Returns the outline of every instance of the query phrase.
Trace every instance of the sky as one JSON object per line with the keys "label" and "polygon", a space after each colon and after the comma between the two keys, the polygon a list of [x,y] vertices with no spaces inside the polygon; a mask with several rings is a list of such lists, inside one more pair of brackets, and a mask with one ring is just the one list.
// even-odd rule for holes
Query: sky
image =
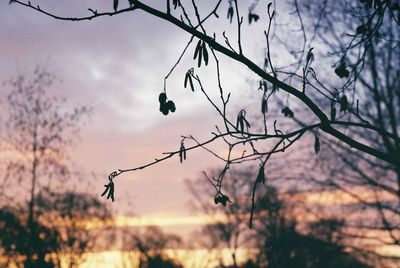
{"label": "sky", "polygon": [[[30,74],[38,63],[44,65],[60,79],[51,90],[56,94],[67,97],[71,105],[87,105],[93,109],[92,115],[82,126],[80,138],[70,154],[74,163],[84,171],[96,173],[95,182],[90,190],[100,196],[108,175],[114,170],[132,168],[143,165],[161,157],[163,152],[179,150],[181,135],[192,135],[201,141],[211,137],[216,124],[221,124],[219,117],[198,89],[195,93],[183,88],[184,75],[188,69],[197,65],[192,57],[197,40],[192,43],[182,61],[167,81],[167,95],[176,103],[177,111],[164,117],[158,110],[158,95],[162,92],[164,79],[191,37],[168,23],[139,11],[82,22],[59,21],[19,5],[9,5],[7,1],[0,1],[0,82],[19,74]],[[124,174],[116,178],[116,201],[108,204],[119,218],[118,225],[142,226],[154,224],[164,226],[165,230],[186,234],[208,221],[199,215],[194,215],[188,203],[192,198],[184,182],[202,177],[202,171],[222,167],[223,163],[203,150],[188,151],[187,160],[180,164],[178,156],[140,171]],[[245,105],[259,107],[260,98],[249,97],[254,94],[258,81],[247,69],[229,60],[221,58],[222,70],[221,74],[224,87],[233,93],[231,103],[232,113],[236,114]],[[88,14],[87,8],[112,11],[112,1],[65,1],[43,0],[37,2],[42,8],[61,15],[76,16]],[[262,65],[264,41],[263,31],[265,25],[255,24],[252,31],[245,31],[249,26],[244,22],[243,45],[245,53],[255,62]],[[210,62],[209,67],[195,68],[211,97],[218,101],[214,64]],[[306,196],[308,202],[338,203],[338,200],[353,202],[350,197],[332,193],[323,202],[317,194]],[[222,26],[217,23],[210,25],[222,40]],[[232,25],[225,29],[231,40],[235,40],[235,29]],[[210,8],[211,1],[203,1],[199,11],[204,12]],[[4,98],[9,88],[0,85],[0,97]],[[287,58],[278,52],[275,62],[286,62]],[[261,9],[267,2],[261,0],[256,12],[263,18]],[[225,148],[217,143],[213,148],[218,152],[224,153]],[[227,6],[223,6],[220,16],[224,19]],[[284,16],[285,10],[278,7],[278,15]]]}
{"label": "sky", "polygon": [[[84,170],[97,173],[93,191],[101,194],[108,174],[115,170],[136,167],[152,161],[166,151],[179,150],[181,135],[192,135],[201,140],[209,138],[219,119],[205,99],[198,91],[194,93],[182,87],[185,71],[195,66],[192,55],[196,41],[192,45],[188,53],[167,82],[168,98],[175,101],[177,108],[176,113],[165,116],[158,111],[158,95],[163,89],[164,77],[175,63],[190,37],[175,27],[142,12],[136,12],[81,22],[59,21],[19,5],[8,5],[8,1],[1,1],[0,6],[0,79],[3,81],[19,74],[30,74],[37,64],[44,65],[60,79],[51,89],[54,94],[65,96],[71,105],[87,105],[93,108],[93,114],[82,126],[80,138],[73,150],[71,156],[76,164]],[[188,203],[191,197],[184,185],[184,180],[199,178],[201,171],[223,166],[220,162],[204,151],[198,151],[188,153],[187,161],[180,165],[178,157],[141,171],[124,174],[116,179],[116,202],[111,205],[115,212],[144,217],[160,217],[169,218],[175,216],[185,217],[192,215]],[[87,6],[101,10],[111,10],[112,5],[103,1],[38,1],[41,7],[57,14],[75,16],[88,14]],[[225,86],[232,91],[248,88],[251,77],[246,69],[223,60],[224,68],[221,74]],[[204,77],[204,85],[215,98],[215,85],[214,69],[204,68],[197,72]],[[236,102],[247,96],[249,92],[235,94]],[[249,54],[256,54],[256,44],[249,45]],[[0,93],[3,99],[9,88],[2,86]],[[224,149],[215,145],[217,150]],[[204,3],[204,11],[208,8]]]}
{"label": "sky", "polygon": [[[97,173],[92,192],[101,193],[110,173],[115,170],[132,168],[146,164],[162,156],[163,152],[179,150],[181,135],[192,135],[200,141],[210,138],[217,124],[221,126],[221,120],[203,95],[197,89],[194,93],[183,87],[184,75],[188,69],[195,67],[195,73],[200,75],[205,88],[213,100],[219,101],[214,61],[210,61],[209,66],[198,68],[192,58],[197,39],[192,43],[187,53],[167,81],[167,95],[177,106],[176,112],[165,116],[158,111],[158,96],[163,90],[164,78],[178,59],[191,36],[172,25],[141,11],[132,12],[110,17],[103,17],[90,21],[74,22],[57,20],[16,4],[10,5],[3,0],[0,4],[0,80],[5,80],[21,73],[29,75],[37,64],[43,64],[60,79],[51,90],[56,94],[67,97],[71,105],[86,105],[94,109],[90,119],[86,120],[81,130],[81,137],[71,153],[74,163],[84,171]],[[222,167],[223,163],[202,149],[188,152],[187,161],[180,165],[178,156],[140,171],[123,174],[116,179],[116,201],[110,205],[117,215],[128,214],[152,219],[161,218],[160,222],[171,222],[170,217],[186,222],[191,213],[188,203],[192,198],[183,181],[196,179],[202,176],[200,172]],[[258,80],[245,67],[220,56],[222,84],[226,90],[232,92],[229,116],[235,118],[240,109],[256,108],[258,115],[261,93],[256,91]],[[89,14],[88,7],[102,11],[112,11],[112,1],[59,1],[43,0],[35,2],[42,8],[55,14],[67,16],[80,16]],[[258,23],[249,26],[246,21],[243,25],[242,43],[245,55],[261,66],[263,62],[264,34],[265,25]],[[236,45],[236,25],[227,23],[225,16],[227,5],[224,0],[220,12],[221,19],[204,26],[216,32],[217,40],[222,40],[222,30],[231,39],[232,47]],[[286,27],[287,9],[278,3],[276,9],[281,23]],[[289,62],[285,54],[276,47],[274,59],[276,64]],[[199,9],[201,14],[208,13],[215,1],[202,1]],[[264,19],[266,2],[261,1],[254,11],[261,16],[260,21]],[[217,142],[213,148],[218,152],[225,153],[227,149]],[[0,96],[4,97],[8,89],[2,86]],[[289,37],[296,38],[297,33],[293,31]],[[248,4],[244,3],[242,10],[246,10]]]}

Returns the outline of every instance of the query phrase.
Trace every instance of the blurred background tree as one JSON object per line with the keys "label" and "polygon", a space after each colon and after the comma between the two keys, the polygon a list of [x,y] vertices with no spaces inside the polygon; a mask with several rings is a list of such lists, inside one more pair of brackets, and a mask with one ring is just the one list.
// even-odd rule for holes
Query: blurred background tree
{"label": "blurred background tree", "polygon": [[[205,178],[200,178],[196,180],[187,182],[188,188],[193,196],[192,206],[195,210],[208,216],[213,223],[204,226],[201,231],[194,234],[199,245],[210,250],[220,250],[220,255],[215,257],[220,266],[224,268],[223,250],[228,249],[231,256],[232,267],[366,267],[370,267],[376,257],[361,251],[346,252],[346,246],[342,240],[343,221],[334,218],[317,221],[298,220],[296,214],[299,210],[299,206],[291,197],[292,192],[278,192],[274,186],[262,185],[254,210],[254,225],[252,229],[248,229],[248,220],[251,203],[247,197],[251,196],[252,188],[251,178],[255,177],[257,168],[251,167],[241,170],[231,169],[226,176],[225,193],[231,198],[232,203],[225,206],[213,206],[210,200],[215,190],[210,184],[204,184]],[[238,260],[238,250],[247,249],[246,253],[248,261],[242,264]],[[211,263],[216,260],[210,260],[204,267]],[[213,258],[213,254],[209,254],[209,258]],[[219,174],[216,171],[209,174]]]}
{"label": "blurred background tree", "polygon": [[150,268],[160,267],[171,268],[183,268],[179,261],[176,252],[174,256],[168,255],[166,251],[172,251],[183,247],[183,243],[182,238],[176,235],[164,233],[158,226],[147,226],[144,230],[140,231],[135,230],[134,232],[127,230],[123,230],[123,251],[128,253],[134,250],[140,255],[137,259],[132,256],[126,255],[124,262],[127,267]]}
{"label": "blurred background tree", "polygon": [[[313,88],[324,85],[326,93],[335,98],[345,93],[352,108],[349,113],[343,113],[342,108],[333,102],[329,103],[324,97],[320,97],[319,102],[326,107],[337,120],[347,121],[354,120],[389,131],[394,135],[389,139],[383,131],[372,131],[350,126],[342,126],[343,131],[347,131],[356,139],[388,153],[395,159],[400,155],[399,131],[400,127],[400,52],[400,29],[399,25],[400,3],[395,1],[302,1],[293,1],[293,9],[298,11],[304,19],[301,28],[308,41],[326,48],[327,53],[315,53],[319,60],[319,66],[315,69],[331,68],[332,72],[324,73],[314,78]],[[313,209],[315,214],[342,216],[343,223],[342,235],[347,237],[347,244],[356,250],[360,248],[378,253],[382,258],[399,257],[388,253],[398,251],[400,244],[400,164],[391,164],[349,147],[325,134],[320,133],[321,153],[289,181],[298,185],[303,181],[304,189],[317,189],[352,201],[340,206],[340,199],[336,209],[329,207]],[[294,120],[301,125],[305,124],[300,115]],[[308,150],[309,159],[313,159],[311,150]],[[333,67],[336,79],[332,79]],[[309,141],[309,148],[313,147],[312,141]]]}
{"label": "blurred background tree", "polygon": [[[91,195],[83,193],[91,178],[75,169],[69,156],[69,149],[76,141],[82,119],[90,114],[90,108],[83,106],[74,107],[67,103],[65,98],[59,96],[51,90],[57,78],[42,65],[38,65],[34,71],[32,77],[22,74],[4,83],[11,89],[5,98],[3,115],[6,115],[2,129],[3,136],[1,141],[4,153],[9,151],[2,181],[0,198],[1,202],[0,223],[2,227],[0,233],[0,245],[7,256],[14,262],[25,267],[52,267],[60,264],[60,256],[53,258],[52,254],[62,253],[69,260],[68,267],[75,267],[85,250],[93,248],[95,237],[87,226],[92,220],[110,218],[111,216],[106,206]],[[81,193],[74,191],[72,186],[78,182]]]}

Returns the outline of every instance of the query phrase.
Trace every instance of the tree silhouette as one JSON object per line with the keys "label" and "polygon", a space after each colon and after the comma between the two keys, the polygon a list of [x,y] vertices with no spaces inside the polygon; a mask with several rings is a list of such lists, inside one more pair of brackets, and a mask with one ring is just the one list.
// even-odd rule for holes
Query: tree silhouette
{"label": "tree silhouette", "polygon": [[99,201],[97,196],[87,194],[79,193],[70,190],[63,192],[42,192],[37,196],[38,216],[38,221],[47,226],[59,234],[56,246],[52,249],[52,253],[57,253],[58,268],[62,255],[66,261],[67,267],[78,267],[86,259],[83,253],[97,250],[100,243],[101,233],[104,233],[104,229],[98,228],[92,228],[90,225],[97,222],[103,222],[107,221],[111,225],[113,217],[107,206],[103,203]]}
{"label": "tree silhouette", "polygon": [[290,213],[290,207],[288,208],[284,201],[280,200],[277,195],[276,189],[268,188],[266,194],[257,200],[259,213],[265,211],[266,215],[260,216],[254,228],[256,231],[254,238],[260,249],[257,259],[260,267],[371,267],[357,259],[357,252],[350,254],[345,251],[345,246],[340,239],[340,233],[342,226],[341,222],[335,219],[318,221],[310,224],[308,233],[299,232],[299,225],[304,224],[289,217]]}
{"label": "tree silhouette", "polygon": [[[255,179],[252,199],[253,203],[251,210],[253,215],[256,187],[264,181],[264,169],[273,155],[287,150],[309,133],[315,137],[314,149],[317,154],[321,149],[320,135],[340,143],[347,151],[361,156],[373,162],[379,161],[396,171],[400,165],[399,154],[399,130],[394,123],[388,124],[373,120],[368,120],[368,114],[398,114],[398,98],[396,109],[386,109],[384,104],[394,99],[389,95],[377,94],[378,88],[374,85],[370,87],[378,104],[374,109],[368,109],[371,94],[364,94],[372,78],[372,82],[381,77],[373,70],[367,74],[367,81],[359,79],[362,65],[370,61],[362,52],[353,64],[347,57],[346,51],[342,51],[333,68],[324,68],[323,61],[317,58],[318,46],[312,31],[311,35],[303,25],[303,15],[300,11],[299,1],[293,0],[294,10],[291,16],[298,22],[294,26],[301,29],[299,35],[293,36],[292,32],[278,32],[281,28],[274,27],[284,18],[274,11],[276,7],[270,3],[260,8],[262,13],[257,13],[259,1],[252,2],[250,6],[244,6],[236,0],[216,1],[212,7],[200,6],[200,1],[166,0],[163,8],[156,8],[139,0],[130,0],[126,2],[114,0],[109,11],[100,11],[95,8],[88,8],[88,16],[76,17],[64,17],[52,13],[49,7],[43,8],[29,1],[13,0],[9,2],[29,8],[56,19],[70,21],[84,21],[106,16],[114,16],[126,13],[133,13],[140,10],[174,25],[191,36],[181,55],[164,80],[164,90],[159,94],[160,110],[165,115],[176,110],[175,102],[167,98],[167,79],[184,56],[190,56],[190,50],[194,49],[193,58],[197,67],[191,68],[183,75],[184,85],[194,91],[200,91],[221,117],[221,125],[214,130],[209,140],[199,141],[192,136],[183,137],[179,149],[171,152],[166,152],[164,156],[144,165],[128,169],[119,169],[111,173],[105,193],[113,200],[114,179],[122,173],[131,172],[148,167],[178,155],[181,162],[186,158],[187,152],[197,148],[204,148],[217,158],[224,161],[225,165],[218,176],[211,179],[216,191],[215,196],[216,203],[226,205],[229,198],[223,191],[224,174],[232,165],[253,162],[259,163],[259,176]],[[220,62],[221,57],[228,58],[250,70],[258,81],[261,94],[258,110],[262,113],[261,119],[254,123],[245,108],[235,111],[228,105],[232,94],[226,90],[221,79],[223,67]],[[367,1],[361,0],[348,5],[350,9],[365,9],[368,13],[363,18],[365,22],[354,27],[344,28],[344,34],[350,36],[346,44],[349,51],[364,41],[370,42],[379,37],[383,20],[389,20],[398,34],[400,6],[397,1]],[[264,22],[265,28],[264,32],[254,36],[265,41],[266,52],[261,61],[252,60],[246,53],[243,40],[244,23],[243,16],[245,8],[249,24]],[[218,101],[211,98],[198,72],[199,68],[215,68],[215,82],[219,97]],[[214,33],[213,22],[226,19],[221,14],[227,12],[227,23],[235,24],[236,30],[235,42],[224,30],[221,34]],[[288,99],[290,95],[292,102],[283,104],[281,117],[269,118],[268,110],[279,97]],[[218,140],[225,142],[228,154],[221,155],[208,149],[207,145]],[[356,133],[372,133],[389,146],[382,147],[370,140],[370,137],[361,137]],[[326,75],[338,78],[333,88],[320,77]],[[289,58],[284,64],[279,63],[273,53],[282,53]],[[289,120],[300,121],[300,127],[281,123]],[[354,90],[359,82],[364,85],[359,93],[354,94]],[[398,94],[398,78],[394,84],[393,96]],[[296,108],[304,108],[305,112],[297,118]],[[321,16],[308,18],[315,21],[318,29]],[[342,38],[335,35],[326,39],[328,44],[336,38]],[[391,67],[385,65],[381,68],[387,69]],[[339,25],[342,21],[333,21]]]}
{"label": "tree silhouette", "polygon": [[[215,206],[211,200],[215,193],[215,188],[210,184],[204,183],[205,179],[202,177],[195,180],[186,182],[189,191],[192,196],[191,207],[196,211],[206,215],[211,218],[212,223],[205,225],[199,233],[194,236],[204,238],[205,242],[200,239],[195,240],[202,243],[200,246],[211,250],[228,248],[232,261],[234,267],[237,267],[238,263],[237,257],[239,248],[247,247],[251,246],[248,239],[250,230],[248,228],[248,219],[247,215],[250,209],[250,204],[248,199],[244,198],[251,190],[251,181],[247,178],[251,178],[253,174],[247,170],[230,170],[230,171],[224,186],[225,192],[232,199],[228,206]],[[215,170],[209,172],[210,175],[204,174],[207,178],[213,175],[217,175],[219,172]]]}
{"label": "tree silhouette", "polygon": [[[96,250],[98,234],[105,230],[90,228],[90,224],[97,221],[111,220],[111,216],[106,206],[98,201],[97,197],[71,192],[60,193],[58,192],[40,192],[35,198],[36,202],[35,233],[35,250],[38,260],[24,260],[20,257],[29,256],[32,251],[32,243],[30,229],[26,220],[27,214],[26,207],[23,203],[20,207],[0,207],[0,247],[7,258],[7,267],[14,265],[26,267],[61,267],[61,261],[68,267],[77,267],[81,262],[85,260],[83,253],[92,250]],[[46,257],[46,253],[51,255]]]}
{"label": "tree silhouette", "polygon": [[[24,236],[26,246],[21,253],[27,256],[26,267],[46,267],[45,255],[51,249],[42,243],[41,232],[53,231],[42,225],[38,220],[40,209],[37,198],[39,193],[50,191],[52,185],[56,187],[61,185],[61,190],[67,187],[66,181],[73,175],[77,176],[68,164],[68,147],[73,144],[74,139],[79,130],[79,122],[90,110],[85,106],[73,108],[70,112],[65,107],[66,103],[64,99],[49,93],[48,89],[52,87],[56,78],[52,73],[48,72],[44,66],[37,66],[34,71],[32,77],[21,75],[9,80],[7,84],[11,89],[6,99],[7,115],[5,122],[5,136],[2,141],[5,147],[14,153],[6,165],[6,170],[2,188],[1,202],[11,208],[15,206],[16,211],[27,203],[26,218],[17,214],[18,220],[24,220],[27,224],[21,223],[20,226],[26,228],[26,237]],[[27,201],[23,199],[23,190],[26,190]]]}
{"label": "tree silhouette", "polygon": [[164,267],[167,268],[181,268],[183,267],[178,261],[171,258],[166,254],[165,250],[169,249],[170,250],[178,247],[182,243],[181,238],[175,235],[165,234],[159,227],[153,226],[149,226],[142,232],[131,233],[127,231],[124,231],[123,236],[123,242],[124,250],[135,250],[139,252],[139,263],[137,267],[142,268]]}
{"label": "tree silhouette", "polygon": [[[292,201],[287,193],[279,193],[275,187],[267,185],[261,185],[259,196],[254,205],[254,221],[252,229],[247,228],[247,216],[251,203],[244,197],[250,195],[253,187],[250,178],[254,178],[258,168],[250,167],[243,170],[237,170],[231,169],[226,176],[225,185],[226,194],[232,197],[232,204],[228,206],[211,206],[208,202],[213,193],[213,189],[206,184],[201,183],[201,179],[187,182],[193,198],[193,207],[215,221],[203,227],[201,233],[194,236],[204,238],[208,242],[200,245],[210,249],[216,249],[224,247],[229,249],[232,257],[232,268],[243,267],[280,267],[371,267],[360,260],[364,253],[355,251],[351,254],[345,251],[346,246],[342,239],[343,222],[336,219],[328,219],[309,222],[297,220],[293,213],[299,205]],[[237,252],[239,248],[251,249],[257,252],[248,254],[249,261],[241,265],[237,260]],[[220,267],[224,267],[221,260]]]}
{"label": "tree silhouette", "polygon": [[[396,139],[388,139],[384,133],[355,128],[348,128],[357,140],[364,141],[383,151],[392,152],[395,158],[399,155],[399,148],[400,102],[399,56],[399,40],[400,34],[398,13],[399,1],[386,2],[380,1],[364,1],[364,3],[341,1],[333,3],[327,1],[324,5],[319,1],[298,1],[300,6],[304,6],[302,13],[304,17],[320,18],[317,24],[314,20],[303,25],[308,32],[313,32],[316,40],[328,47],[329,55],[320,55],[324,61],[334,62],[335,74],[346,79],[346,83],[336,90],[350,93],[358,114],[365,123],[389,130],[395,135]],[[346,146],[328,136],[321,137],[322,148],[313,171],[296,177],[296,182],[303,181],[327,192],[338,192],[355,200],[354,204],[344,205],[339,213],[348,213],[345,219],[346,232],[349,238],[364,238],[367,245],[388,246],[398,248],[400,240],[399,224],[400,212],[400,181],[399,164],[392,165]],[[330,88],[338,87],[335,81],[327,76],[321,78],[320,83]],[[349,35],[347,29],[353,29],[353,33]],[[345,114],[340,117],[349,118],[350,114]],[[377,234],[369,237],[372,232]]]}
{"label": "tree silhouette", "polygon": [[[7,267],[12,266],[13,264],[19,267],[54,267],[52,261],[45,261],[45,254],[59,250],[58,249],[58,241],[59,235],[57,231],[44,225],[37,221],[31,222],[27,225],[26,219],[13,208],[2,207],[0,210],[0,224],[1,228],[0,239],[0,245],[7,259],[6,263]],[[34,251],[37,257],[37,260],[29,259],[25,260],[21,264],[21,256],[29,256]],[[29,232],[33,225],[36,233],[32,234]],[[34,239],[36,248],[32,248],[32,239]]]}

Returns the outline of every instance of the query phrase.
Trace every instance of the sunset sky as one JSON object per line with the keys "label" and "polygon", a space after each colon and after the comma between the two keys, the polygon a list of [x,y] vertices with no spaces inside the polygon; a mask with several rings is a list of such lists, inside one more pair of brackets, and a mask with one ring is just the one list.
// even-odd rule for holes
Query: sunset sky
{"label": "sunset sky", "polygon": [[[206,91],[215,102],[220,105],[219,91],[215,71],[215,62],[211,59],[209,65],[198,68],[193,56],[198,39],[194,39],[180,63],[168,79],[166,85],[168,98],[176,103],[176,112],[165,116],[159,111],[158,95],[163,91],[165,77],[177,61],[191,36],[165,21],[139,11],[97,18],[91,21],[74,22],[57,20],[28,8],[0,1],[0,109],[5,103],[5,97],[11,89],[4,81],[21,74],[29,77],[37,65],[43,66],[58,77],[50,93],[67,97],[69,108],[85,104],[94,111],[82,124],[80,137],[70,152],[73,164],[86,174],[95,173],[94,185],[89,188],[76,177],[74,185],[100,197],[110,173],[119,169],[129,169],[144,165],[164,156],[163,152],[179,151],[182,136],[193,135],[199,142],[212,138],[217,126],[223,126],[223,121],[197,87],[194,93],[183,86],[185,74],[191,67],[200,77]],[[181,164],[177,156],[142,170],[125,173],[115,179],[116,199],[114,203],[107,201],[116,217],[112,224],[118,227],[140,227],[154,225],[162,226],[165,231],[177,233],[186,239],[197,228],[212,221],[204,215],[194,212],[189,204],[193,198],[186,186],[187,180],[203,179],[203,183],[208,183],[201,172],[223,167],[224,162],[202,149],[187,152],[187,160]],[[313,141],[321,137],[321,145],[327,136],[320,130],[308,129],[303,137],[284,153],[275,154],[267,164],[268,185],[279,184],[278,198],[298,206],[291,211],[298,222],[310,222],[335,214],[348,219],[368,219],[369,215],[339,213],[334,209],[355,207],[361,201],[374,203],[379,193],[382,202],[394,202],[389,192],[377,191],[367,185],[350,183],[345,190],[318,190],[308,176],[324,182],[336,174],[323,171],[323,165],[318,166],[318,150],[314,153]],[[234,122],[239,111],[245,108],[251,118],[252,130],[265,130],[254,121],[262,117],[260,110],[262,91],[257,90],[260,78],[240,64],[218,54],[221,65],[221,78],[224,89],[232,93],[228,108],[228,117]],[[307,54],[289,53],[286,45],[301,46],[301,31],[289,8],[281,1],[273,1],[278,19],[274,30],[286,29],[282,36],[287,39],[274,43],[271,50],[274,66],[281,67],[305,58]],[[255,10],[263,23],[247,24],[248,1],[239,1],[246,20],[242,27],[243,54],[261,67],[264,62],[266,7],[268,1],[260,0]],[[307,114],[307,106],[280,89],[268,102],[270,110],[266,116],[270,132],[274,121],[279,116],[278,128],[286,133],[293,129],[293,119],[282,115],[280,106],[291,106],[305,124],[319,120],[313,113]],[[45,10],[61,16],[82,16],[91,14],[86,8],[112,12],[112,0],[87,0],[79,1],[31,0]],[[316,42],[315,57],[322,54],[315,69],[319,79],[329,87],[341,78],[334,76],[335,56],[327,57],[327,45],[322,45],[312,38],[301,50],[306,52]],[[215,32],[216,40],[224,44],[223,30],[235,48],[237,44],[237,27],[226,19],[227,1],[221,1],[220,19],[204,24],[210,36]],[[216,153],[226,156],[228,147],[221,140],[208,146]],[[278,77],[294,87],[301,88],[305,79],[294,76],[285,81],[283,71]],[[200,14],[209,14],[213,0],[199,1]],[[254,142],[264,153],[276,139]],[[382,231],[355,230],[385,239],[389,236]],[[328,112],[331,100],[319,99],[323,112]],[[110,223],[93,221],[89,228],[101,228]],[[378,249],[390,253],[398,248],[388,246]],[[291,188],[304,192],[293,194],[283,192]],[[146,1],[163,10],[159,1]],[[13,153],[0,151],[0,159]],[[274,171],[284,175],[274,181]],[[336,119],[341,121],[348,113],[341,113]],[[328,209],[319,215],[318,209],[324,206]],[[294,160],[288,164],[286,158],[289,154]],[[313,100],[322,96],[312,95],[306,95]],[[0,113],[0,124],[7,115]],[[120,6],[127,6],[128,2],[120,0]],[[233,153],[242,155],[243,148]],[[218,213],[214,219],[224,219]],[[251,199],[250,191],[244,198]],[[345,29],[337,35],[347,34]],[[298,64],[297,75],[302,70]],[[0,128],[0,140],[4,133]],[[298,177],[302,183],[296,186]],[[214,205],[211,197],[208,204]],[[188,142],[187,147],[196,144]],[[327,145],[324,150],[331,150]]]}
{"label": "sunset sky", "polygon": [[[66,96],[72,105],[87,105],[93,108],[93,114],[82,127],[81,138],[72,154],[75,163],[86,171],[98,174],[93,192],[101,193],[108,174],[119,168],[130,168],[144,164],[162,156],[161,152],[177,150],[180,145],[180,135],[192,135],[201,140],[209,138],[219,119],[201,94],[183,88],[183,80],[186,70],[196,65],[191,58],[195,44],[167,83],[168,97],[176,102],[177,109],[176,113],[165,116],[158,111],[158,94],[162,91],[164,78],[179,56],[191,36],[156,18],[140,12],[76,23],[56,20],[18,5],[8,5],[8,1],[1,1],[0,6],[0,72],[2,81],[19,74],[31,74],[36,64],[45,64],[48,70],[54,72],[61,81],[51,88],[57,94]],[[184,180],[198,178],[203,171],[223,164],[204,151],[188,152],[188,160],[181,165],[177,157],[142,171],[124,174],[116,179],[116,202],[111,205],[118,212],[153,217],[191,216],[187,203],[191,198],[185,187]],[[62,15],[77,15],[88,14],[87,7],[95,7],[101,10],[112,10],[111,2],[94,1],[61,1],[56,4],[51,1],[38,1],[41,7]],[[224,67],[222,78],[226,87],[231,91],[249,88],[249,79],[253,79],[245,69],[227,62]],[[202,68],[198,73],[207,79],[205,83],[213,97],[216,87],[213,69]],[[232,105],[238,100],[249,95],[249,91],[243,90],[234,96]],[[247,49],[250,55],[262,51],[256,42]],[[9,89],[3,86],[0,93],[3,99]],[[217,144],[214,148],[224,150]]]}
{"label": "sunset sky", "polygon": [[[93,108],[93,114],[82,127],[81,137],[71,155],[75,163],[85,171],[96,173],[96,182],[91,191],[101,194],[109,173],[115,170],[140,166],[161,157],[163,152],[179,150],[181,135],[192,135],[200,141],[210,138],[216,124],[221,125],[221,120],[198,89],[195,93],[183,88],[184,75],[189,68],[196,67],[195,72],[200,75],[207,91],[218,102],[218,91],[213,63],[199,69],[192,58],[196,40],[191,46],[179,65],[167,81],[167,95],[176,103],[177,111],[167,116],[162,115],[158,109],[158,94],[162,91],[164,79],[191,37],[177,28],[159,19],[139,11],[82,22],[59,21],[19,5],[10,5],[3,0],[0,4],[0,74],[3,81],[18,74],[30,74],[37,64],[43,64],[61,80],[51,88],[57,94],[66,96],[72,105],[87,105]],[[148,223],[157,218],[171,227],[174,217],[177,222],[192,225],[198,219],[198,223],[205,223],[201,218],[188,219],[192,215],[188,203],[191,197],[184,184],[185,179],[195,179],[202,176],[201,171],[223,166],[223,163],[203,150],[189,151],[187,159],[182,165],[176,157],[141,171],[123,174],[116,179],[116,202],[111,205],[118,215],[126,214],[149,218]],[[238,64],[220,57],[222,67],[221,78],[225,89],[232,92],[229,116],[233,117],[246,105],[259,111],[260,93],[256,91],[258,80],[247,69]],[[112,10],[112,1],[59,1],[42,0],[37,2],[42,8],[59,15],[72,16],[88,15],[88,6],[103,11]],[[265,25],[244,23],[242,40],[245,55],[262,65],[264,41],[263,31]],[[211,28],[222,40],[222,31],[226,30],[228,36],[235,40],[236,29],[234,25],[226,25],[226,20],[218,20]],[[275,8],[283,25],[287,18],[287,8],[278,4]],[[200,12],[208,13],[213,1],[201,1]],[[287,61],[285,54],[280,54],[277,46],[275,58],[277,64]],[[221,154],[227,149],[217,142],[212,148]],[[265,3],[260,3],[256,10],[263,20]],[[3,99],[9,88],[2,86],[0,94]],[[221,6],[221,13],[225,12],[227,6]]]}

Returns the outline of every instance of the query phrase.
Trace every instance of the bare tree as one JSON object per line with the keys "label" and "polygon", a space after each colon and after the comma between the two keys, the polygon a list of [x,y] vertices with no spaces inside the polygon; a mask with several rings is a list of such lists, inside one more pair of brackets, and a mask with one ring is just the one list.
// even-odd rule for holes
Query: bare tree
{"label": "bare tree", "polygon": [[[186,184],[193,198],[191,204],[194,210],[199,212],[210,218],[211,222],[203,227],[199,234],[196,234],[197,237],[203,237],[206,241],[199,239],[196,241],[201,243],[200,246],[211,250],[228,249],[232,259],[233,266],[238,268],[238,262],[237,257],[238,253],[238,249],[249,246],[249,230],[247,225],[248,221],[248,213],[250,209],[250,203],[247,197],[251,191],[251,182],[246,178],[251,177],[252,173],[244,170],[244,171],[229,172],[224,189],[230,199],[226,201],[225,206],[214,206],[218,199],[212,200],[215,193],[215,188],[210,184],[205,182],[206,177],[209,181],[211,176],[219,175],[219,171],[211,171],[209,175],[204,172],[204,176],[193,181],[188,180]],[[222,266],[223,251],[219,253],[218,260]]]}
{"label": "bare tree", "polygon": [[[73,144],[74,139],[79,130],[79,124],[83,116],[87,115],[90,110],[84,106],[69,109],[65,100],[49,92],[55,81],[56,77],[43,66],[36,66],[32,78],[22,75],[10,80],[6,83],[12,89],[7,96],[5,104],[6,112],[4,135],[2,142],[6,149],[13,153],[6,166],[6,170],[1,188],[2,192],[1,198],[3,203],[10,207],[28,203],[26,211],[27,232],[29,239],[26,263],[26,267],[45,266],[45,255],[49,249],[41,247],[40,228],[38,218],[39,208],[37,202],[38,193],[47,191],[61,185],[65,188],[67,179],[74,174],[69,165],[68,150],[69,146]],[[27,192],[27,200],[23,199],[23,191]]]}
{"label": "bare tree", "polygon": [[[262,185],[259,190],[259,197],[255,203],[254,214],[254,225],[252,229],[247,228],[248,214],[251,204],[249,200],[252,190],[252,184],[250,179],[256,176],[257,168],[248,167],[244,170],[232,170],[226,175],[225,186],[225,191],[232,199],[230,204],[225,206],[211,206],[209,201],[213,194],[214,189],[207,188],[207,184],[201,183],[200,179],[188,183],[192,194],[194,207],[212,219],[216,223],[203,226],[201,233],[202,237],[209,240],[208,244],[201,245],[211,249],[223,247],[230,249],[232,257],[232,267],[246,267],[252,263],[257,267],[370,267],[363,261],[371,261],[373,257],[367,260],[364,253],[353,251],[351,255],[345,251],[345,244],[342,240],[342,234],[343,222],[339,219],[332,218],[312,221],[298,220],[293,211],[298,211],[303,204],[298,204],[291,197],[292,192],[278,192],[276,188],[270,185]],[[235,258],[239,249],[248,249],[248,256],[249,262],[242,264]],[[220,267],[224,267],[222,261]]]}
{"label": "bare tree", "polygon": [[[327,75],[320,76],[316,81],[330,89],[333,96],[340,96],[344,91],[354,110],[350,113],[336,112],[337,106],[334,102],[324,104],[331,109],[331,116],[341,120],[352,120],[356,117],[361,122],[388,130],[394,135],[388,139],[385,133],[346,126],[342,126],[344,131],[349,132],[356,139],[393,155],[394,159],[399,156],[400,96],[399,56],[400,50],[399,5],[399,1],[341,1],[333,3],[328,1],[296,1],[298,11],[309,20],[302,25],[305,32],[310,32],[316,43],[324,45],[330,53],[326,55],[320,55],[321,61],[334,66],[336,75],[346,82],[338,84],[336,80]],[[338,192],[353,199],[352,204],[343,205],[339,213],[346,213],[345,228],[351,246],[356,247],[353,241],[358,241],[358,247],[368,248],[373,252],[388,256],[381,248],[398,248],[400,237],[400,185],[399,164],[391,164],[351,148],[327,135],[321,135],[321,151],[315,165],[295,178],[296,182],[304,180],[324,191]]]}

